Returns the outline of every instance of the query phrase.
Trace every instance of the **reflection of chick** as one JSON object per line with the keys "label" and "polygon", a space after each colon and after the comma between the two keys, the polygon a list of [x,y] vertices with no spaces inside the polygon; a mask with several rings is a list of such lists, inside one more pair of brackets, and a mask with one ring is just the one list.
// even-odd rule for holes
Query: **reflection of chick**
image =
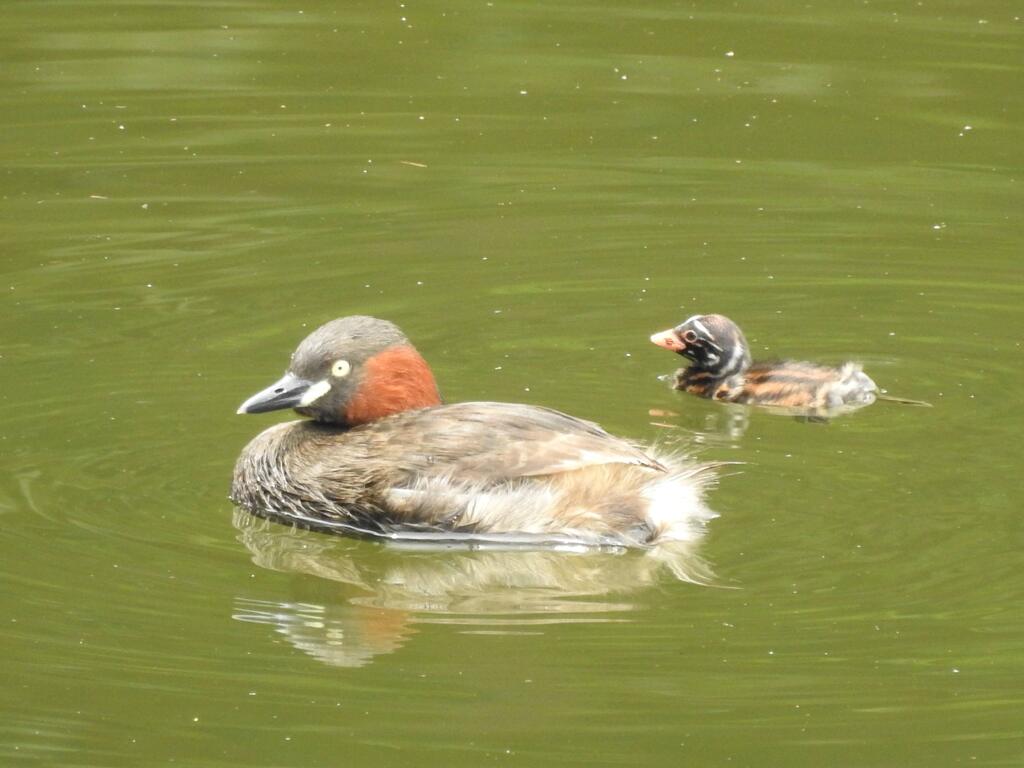
{"label": "reflection of chick", "polygon": [[678,579],[707,584],[712,572],[694,552],[694,544],[679,542],[644,552],[622,550],[569,552],[551,550],[401,549],[285,528],[236,510],[234,521],[241,542],[249,549],[256,564],[272,570],[308,575],[339,584],[340,599],[324,604],[312,602],[274,602],[238,597],[235,619],[274,625],[295,647],[328,664],[339,666],[363,666],[380,653],[389,653],[401,647],[414,630],[411,624],[428,622],[462,623],[491,631],[571,621],[608,621],[604,614],[632,610],[631,602],[598,600],[601,596],[622,595],[660,582],[667,571]]}

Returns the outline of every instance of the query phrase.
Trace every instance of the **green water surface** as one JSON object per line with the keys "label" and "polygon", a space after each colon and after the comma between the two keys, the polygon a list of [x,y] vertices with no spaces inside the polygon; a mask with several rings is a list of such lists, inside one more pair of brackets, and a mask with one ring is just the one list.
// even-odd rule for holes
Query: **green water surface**
{"label": "green water surface", "polygon": [[[0,670],[0,764],[71,766],[351,766],[608,765],[863,766],[1020,765],[1024,762],[1024,527],[1021,506],[1024,154],[1024,8],[1003,2],[518,2],[503,0],[128,2],[5,2],[0,43]],[[226,498],[234,457],[252,435],[285,415],[235,416],[237,404],[280,374],[295,343],[323,320],[360,312],[396,320],[431,362],[447,400],[511,400],[559,407],[633,439],[735,462],[709,497],[717,514],[696,554],[712,574],[709,587],[684,582],[641,554],[401,550],[258,523],[235,513]],[[646,337],[697,312],[724,312],[742,323],[758,356],[860,361],[886,391],[932,402],[930,410],[883,403],[823,425],[674,394],[659,378],[678,362]]]}

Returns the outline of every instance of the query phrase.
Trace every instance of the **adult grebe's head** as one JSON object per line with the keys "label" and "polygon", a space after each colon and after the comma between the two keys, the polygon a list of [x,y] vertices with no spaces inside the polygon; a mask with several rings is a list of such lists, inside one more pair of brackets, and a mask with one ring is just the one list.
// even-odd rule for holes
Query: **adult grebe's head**
{"label": "adult grebe's head", "polygon": [[401,330],[391,322],[367,316],[351,316],[330,321],[321,326],[304,339],[292,355],[288,369],[280,380],[246,400],[238,409],[238,413],[259,413],[289,408],[319,421],[354,426],[403,411],[437,405],[441,402],[434,377],[428,365]]}

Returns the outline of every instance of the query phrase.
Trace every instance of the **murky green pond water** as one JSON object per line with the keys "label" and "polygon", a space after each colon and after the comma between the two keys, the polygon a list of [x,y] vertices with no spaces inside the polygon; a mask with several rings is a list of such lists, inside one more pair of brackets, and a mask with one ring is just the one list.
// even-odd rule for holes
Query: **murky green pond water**
{"label": "murky green pond water", "polygon": [[[2,269],[0,284],[0,572],[2,586],[0,760],[6,765],[116,766],[552,765],[1019,765],[1024,759],[1024,636],[1021,489],[1024,155],[1024,21],[1019,7],[1000,2],[774,3],[303,2],[97,2],[7,3],[0,46]],[[293,344],[320,321],[359,312],[396,320],[433,364],[447,400],[492,399],[546,404],[598,421],[613,432],[743,463],[710,496],[718,517],[700,547],[714,586],[683,584],[637,555],[402,551],[235,518],[226,496],[233,460],[248,438],[280,416],[235,417],[236,405],[282,370]],[[669,392],[658,378],[677,363],[646,336],[697,311],[736,317],[760,354],[836,361],[856,357],[890,393],[932,401],[932,410],[881,403],[826,425],[726,407]]]}

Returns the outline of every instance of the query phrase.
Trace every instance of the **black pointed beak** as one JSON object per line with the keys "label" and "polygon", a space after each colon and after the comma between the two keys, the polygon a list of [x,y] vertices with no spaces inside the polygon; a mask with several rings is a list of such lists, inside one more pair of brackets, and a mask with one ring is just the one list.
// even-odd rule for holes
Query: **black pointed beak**
{"label": "black pointed beak", "polygon": [[247,399],[237,410],[237,414],[250,414],[267,412],[299,406],[303,397],[313,383],[295,375],[288,371],[280,380],[270,386]]}

